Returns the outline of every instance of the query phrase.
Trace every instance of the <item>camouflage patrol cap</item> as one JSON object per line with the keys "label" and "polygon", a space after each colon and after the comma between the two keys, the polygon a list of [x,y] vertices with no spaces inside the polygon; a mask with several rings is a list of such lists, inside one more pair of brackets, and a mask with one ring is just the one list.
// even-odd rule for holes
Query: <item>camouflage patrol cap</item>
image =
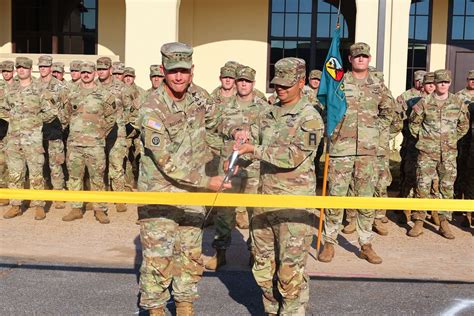
{"label": "camouflage patrol cap", "polygon": [[135,69],[132,67],[125,67],[123,72],[124,76],[129,76],[136,77],[135,73]]}
{"label": "camouflage patrol cap", "polygon": [[254,82],[255,81],[255,77],[256,71],[252,68],[248,66],[244,66],[238,68],[235,73],[236,74],[235,78],[236,80],[243,79]]}
{"label": "camouflage patrol cap", "polygon": [[43,66],[48,67],[52,66],[53,58],[51,56],[47,55],[41,55],[38,60],[38,66],[41,67]]}
{"label": "camouflage patrol cap", "polygon": [[414,81],[421,81],[423,80],[426,73],[427,72],[422,70],[418,70],[414,72]]}
{"label": "camouflage patrol cap", "polygon": [[33,62],[30,58],[26,57],[17,57],[15,61],[15,67],[18,68],[23,67],[21,68],[26,68],[30,69],[32,68]]}
{"label": "camouflage patrol cap", "polygon": [[435,83],[446,82],[451,82],[451,71],[445,69],[435,70],[434,75]]}
{"label": "camouflage patrol cap", "polygon": [[468,74],[468,75],[467,79],[470,80],[474,80],[474,70],[470,70]]}
{"label": "camouflage patrol cap", "polygon": [[353,58],[354,57],[362,55],[371,56],[370,51],[370,46],[367,44],[363,42],[359,42],[352,44],[350,47],[350,54]]}
{"label": "camouflage patrol cap", "polygon": [[95,71],[96,70],[96,66],[93,62],[87,61],[82,63],[80,69],[81,73],[83,72],[87,72],[91,73]]}
{"label": "camouflage patrol cap", "polygon": [[304,60],[299,58],[292,57],[288,57],[279,60],[275,65],[275,73],[274,77],[271,82],[273,84],[290,87],[296,84],[298,80],[305,77],[305,72],[306,64]]}
{"label": "camouflage patrol cap", "polygon": [[186,44],[178,42],[173,42],[165,44],[161,47],[162,61],[163,66],[166,70],[179,69],[177,68],[191,69],[193,64],[192,61],[193,48]]}
{"label": "camouflage patrol cap", "polygon": [[98,70],[103,70],[108,69],[111,67],[112,63],[111,59],[108,57],[101,57],[97,59],[96,66]]}
{"label": "camouflage patrol cap", "polygon": [[234,80],[236,76],[236,72],[234,68],[224,66],[220,68],[220,77],[225,78],[225,77],[234,78]]}
{"label": "camouflage patrol cap", "polygon": [[72,62],[71,60],[69,67],[71,72],[72,71],[79,71],[81,70],[81,66],[83,62],[84,61],[77,60],[73,60]]}
{"label": "camouflage patrol cap", "polygon": [[243,65],[235,61],[227,61],[224,65],[224,67],[232,68],[232,69],[236,70],[237,68],[242,66]]}
{"label": "camouflage patrol cap", "polygon": [[125,64],[121,62],[113,62],[112,65],[112,74],[124,74]]}
{"label": "camouflage patrol cap", "polygon": [[6,60],[1,63],[1,71],[13,71],[14,69],[14,65],[15,65],[13,61],[9,60]]}
{"label": "camouflage patrol cap", "polygon": [[164,74],[162,70],[160,65],[155,64],[150,66],[150,77],[157,76],[164,77]]}
{"label": "camouflage patrol cap", "polygon": [[312,70],[309,75],[309,79],[317,79],[321,80],[322,72],[320,70],[314,69],[316,70]]}
{"label": "camouflage patrol cap", "polygon": [[54,62],[52,65],[52,72],[59,72],[64,73],[64,63],[60,62]]}
{"label": "camouflage patrol cap", "polygon": [[428,72],[424,75],[423,80],[423,84],[431,84],[435,82],[435,76],[434,72]]}

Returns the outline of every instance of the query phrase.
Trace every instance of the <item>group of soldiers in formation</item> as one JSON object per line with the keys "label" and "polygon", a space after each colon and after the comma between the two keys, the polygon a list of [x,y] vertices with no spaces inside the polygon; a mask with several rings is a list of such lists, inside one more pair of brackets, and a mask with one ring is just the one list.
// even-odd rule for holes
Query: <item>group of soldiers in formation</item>
{"label": "group of soldiers in formation", "polygon": [[[162,64],[150,66],[151,89],[145,91],[136,85],[134,69],[101,56],[96,63],[76,61],[70,63],[71,82],[64,81],[64,65],[52,62],[51,56],[41,56],[38,62],[40,78],[31,78],[33,60],[23,57],[1,63],[3,79],[0,83],[0,171],[3,188],[24,188],[27,172],[32,189],[43,189],[45,185],[44,168],[48,169],[52,189],[82,190],[85,185],[92,190],[132,191],[136,183],[137,191],[182,192],[217,191],[287,195],[315,195],[319,160],[323,151],[326,110],[317,97],[322,72],[314,69],[307,77],[305,61],[296,57],[283,58],[275,64],[274,93],[269,99],[254,87],[256,72],[250,67],[229,60],[220,70],[220,85],[210,94],[193,82],[192,46],[176,42],[162,45]],[[458,168],[463,166],[462,177],[458,177],[459,198],[474,199],[474,147],[472,133],[472,119],[474,88],[474,71],[469,71],[466,88],[456,94],[450,93],[451,73],[447,70],[415,73],[415,86],[395,99],[384,83],[383,74],[368,66],[371,60],[370,47],[364,43],[355,43],[350,48],[351,71],[344,74],[344,92],[347,104],[346,113],[330,137],[328,191],[330,196],[368,196],[385,197],[392,179],[389,168],[390,142],[398,133],[403,132],[400,197],[454,199],[453,188]],[[305,267],[314,232],[315,209],[245,208],[214,207],[215,238],[212,245],[217,251],[204,267],[214,270],[226,264],[226,249],[231,245],[231,232],[235,225],[250,229],[248,244],[253,275],[262,292],[262,299],[266,314],[303,315],[309,298],[308,278]],[[146,205],[138,207],[143,262],[140,271],[140,305],[152,315],[163,315],[172,290],[178,315],[194,315],[193,302],[198,298],[197,285],[204,268],[201,256],[203,228],[208,214],[204,206],[187,206],[184,200],[182,205]],[[338,234],[357,231],[361,248],[360,257],[375,265],[383,262],[372,247],[374,232],[387,235],[385,210],[356,210],[326,209],[323,234],[324,247],[317,259],[329,263],[334,257]],[[450,228],[451,212],[433,213],[441,235],[449,239],[455,238]],[[410,215],[415,224],[407,233],[415,238],[422,234],[426,211],[413,211]],[[3,218],[12,218],[22,214],[21,200],[2,200],[2,205],[10,205]],[[62,218],[65,222],[80,219],[84,216],[83,202],[72,202],[70,212]],[[95,202],[92,206],[96,219],[101,223],[109,223],[107,205]],[[44,201],[31,201],[37,221],[45,218]],[[229,170],[229,156],[238,151],[237,168]],[[118,212],[127,211],[126,204],[115,204]],[[53,206],[58,209],[65,208],[65,202],[56,201]],[[345,212],[348,225],[342,226]]]}

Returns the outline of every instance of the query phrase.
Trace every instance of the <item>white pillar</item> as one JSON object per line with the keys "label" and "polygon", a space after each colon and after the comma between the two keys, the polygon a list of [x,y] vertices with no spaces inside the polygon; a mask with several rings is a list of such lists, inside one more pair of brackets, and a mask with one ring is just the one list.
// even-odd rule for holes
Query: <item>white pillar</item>
{"label": "white pillar", "polygon": [[178,41],[178,24],[180,0],[126,0],[126,16],[125,39],[125,64],[134,67],[136,71],[136,83],[144,88],[148,88],[150,85],[148,78],[150,64],[161,64],[161,59],[160,48],[164,43]]}
{"label": "white pillar", "polygon": [[355,42],[365,42],[370,46],[371,50],[372,59],[371,60],[371,65],[376,65],[377,42],[378,20],[378,1],[374,0],[356,0],[357,15],[356,19]]}

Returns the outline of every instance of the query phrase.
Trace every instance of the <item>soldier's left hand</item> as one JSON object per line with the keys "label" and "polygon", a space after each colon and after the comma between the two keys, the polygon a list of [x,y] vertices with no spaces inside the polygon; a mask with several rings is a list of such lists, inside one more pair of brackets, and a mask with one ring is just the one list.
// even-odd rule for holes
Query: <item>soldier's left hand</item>
{"label": "soldier's left hand", "polygon": [[234,150],[238,150],[239,151],[239,155],[242,155],[248,153],[253,153],[254,151],[254,145],[247,143],[240,144],[236,143],[234,146]]}

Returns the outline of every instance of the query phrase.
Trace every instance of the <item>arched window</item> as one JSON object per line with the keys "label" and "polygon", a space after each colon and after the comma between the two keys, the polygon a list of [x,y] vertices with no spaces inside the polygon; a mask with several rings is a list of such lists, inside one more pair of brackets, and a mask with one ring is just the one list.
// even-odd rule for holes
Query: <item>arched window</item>
{"label": "arched window", "polygon": [[97,32],[97,0],[16,0],[12,2],[12,27],[13,53],[19,53],[92,54],[96,54]]}
{"label": "arched window", "polygon": [[413,75],[415,71],[428,69],[427,65],[429,44],[431,43],[431,16],[432,8],[431,0],[412,0],[410,10],[409,35],[408,50],[407,73],[407,90],[413,85]]}
{"label": "arched window", "polygon": [[[274,64],[280,59],[286,57],[298,57],[306,60],[307,71],[313,69],[322,69],[330,45],[332,33],[336,25],[339,0],[270,0],[269,34],[270,54],[268,70],[268,83],[274,75]],[[354,42],[355,34],[355,24],[356,8],[354,0],[343,0],[341,4],[341,16],[340,20],[341,30],[341,46],[345,67],[347,67],[347,59],[349,46]]]}

